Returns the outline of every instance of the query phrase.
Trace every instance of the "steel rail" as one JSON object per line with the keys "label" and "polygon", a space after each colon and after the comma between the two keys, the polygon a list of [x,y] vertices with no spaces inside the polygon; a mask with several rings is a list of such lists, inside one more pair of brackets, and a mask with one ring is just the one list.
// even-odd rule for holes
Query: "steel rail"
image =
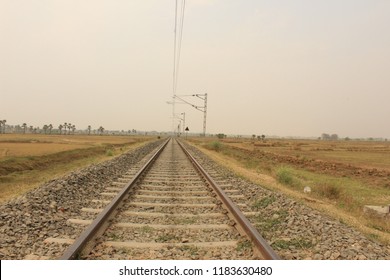
{"label": "steel rail", "polygon": [[81,234],[75,241],[63,254],[59,259],[62,260],[67,260],[76,259],[82,251],[85,246],[93,239],[96,233],[100,230],[103,225],[110,217],[112,213],[113,213],[136,182],[151,165],[156,159],[160,154],[170,140],[170,138],[161,145],[152,157],[134,176],[123,188],[113,200],[104,209],[93,221]]}
{"label": "steel rail", "polygon": [[265,259],[272,260],[277,260],[281,259],[277,254],[260,234],[252,225],[248,219],[244,215],[241,211],[216,182],[212,178],[206,171],[190,153],[184,146],[180,141],[176,140],[196,168],[204,177],[209,183],[229,212],[233,217],[237,224],[246,234],[253,243],[255,247]]}

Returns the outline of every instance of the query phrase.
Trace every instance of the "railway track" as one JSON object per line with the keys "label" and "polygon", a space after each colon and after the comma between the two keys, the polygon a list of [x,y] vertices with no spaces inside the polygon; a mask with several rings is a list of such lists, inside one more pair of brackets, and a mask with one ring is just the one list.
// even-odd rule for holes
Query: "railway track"
{"label": "railway track", "polygon": [[[222,189],[196,161],[177,139],[168,139],[138,171],[133,170],[102,192],[99,199],[91,200],[95,207],[82,209],[83,217],[68,221],[78,227],[85,227],[79,238],[62,242],[72,243],[59,259],[279,259],[277,255],[249,222],[238,208],[245,209],[245,199],[233,189]],[[230,198],[241,202],[236,205]]]}

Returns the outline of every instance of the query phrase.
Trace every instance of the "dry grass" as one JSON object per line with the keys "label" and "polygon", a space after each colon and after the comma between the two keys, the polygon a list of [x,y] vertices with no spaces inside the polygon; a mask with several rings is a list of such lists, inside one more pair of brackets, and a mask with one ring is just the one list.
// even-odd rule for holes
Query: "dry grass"
{"label": "dry grass", "polygon": [[[384,143],[340,141],[321,143],[323,141],[312,141],[306,140],[301,142],[296,140],[272,141],[267,141],[260,146],[256,146],[250,141],[242,139],[240,144],[236,141],[223,141],[222,149],[217,152],[207,148],[208,143],[214,140],[208,139],[191,139],[190,141],[216,161],[227,167],[235,173],[267,188],[281,192],[310,205],[312,207],[325,212],[355,227],[370,237],[378,239],[390,245],[390,220],[369,216],[363,213],[363,206],[367,204],[378,205],[388,205],[390,201],[390,189],[388,184],[390,165],[390,154],[389,143]],[[310,186],[313,190],[308,195],[302,191],[305,186]],[[370,155],[374,155],[375,161],[369,160]],[[378,173],[369,173],[373,169],[377,169]],[[355,174],[356,170],[360,171]]]}
{"label": "dry grass", "polygon": [[246,149],[251,151],[256,150],[260,150],[266,152],[310,159],[338,162],[346,164],[352,164],[359,167],[366,168],[378,168],[390,171],[390,141],[383,142],[365,141],[347,141],[343,140],[337,141],[309,140],[271,139],[264,142],[258,141],[251,141],[246,139],[239,142],[235,141],[232,144],[228,139],[226,143],[232,146]]}
{"label": "dry grass", "polygon": [[16,157],[29,156],[37,156],[56,153],[59,152],[77,149],[86,148],[86,145],[78,144],[71,144],[49,143],[8,143],[0,142],[0,160],[4,160],[8,158]]}
{"label": "dry grass", "polygon": [[0,203],[4,202],[35,188],[46,181],[63,175],[75,169],[84,167],[88,165],[110,159],[125,152],[136,148],[151,140],[153,138],[120,136],[89,136],[33,135],[0,135],[0,151],[7,149],[8,153],[0,158]]}
{"label": "dry grass", "polygon": [[0,135],[0,161],[8,158],[28,156],[37,156],[51,154],[58,152],[67,151],[77,149],[88,148],[110,144],[115,145],[131,144],[143,139],[143,137],[115,136],[100,136],[92,135],[94,136],[80,135],[40,135],[22,134],[18,135],[12,134],[7,134],[5,135]]}

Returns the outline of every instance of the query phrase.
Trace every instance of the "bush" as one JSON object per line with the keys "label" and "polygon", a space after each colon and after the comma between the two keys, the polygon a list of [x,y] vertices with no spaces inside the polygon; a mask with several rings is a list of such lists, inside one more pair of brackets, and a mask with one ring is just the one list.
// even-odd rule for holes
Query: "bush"
{"label": "bush", "polygon": [[109,156],[113,156],[113,151],[111,149],[107,149],[109,150],[106,150],[106,155]]}
{"label": "bush", "polygon": [[222,148],[222,144],[218,141],[214,141],[210,143],[209,142],[208,147],[211,151],[212,150],[219,152]]}
{"label": "bush", "polygon": [[339,187],[333,185],[323,184],[318,186],[318,192],[320,196],[327,198],[332,200],[340,198],[340,196],[341,192]]}
{"label": "bush", "polygon": [[294,179],[290,169],[286,167],[281,167],[277,170],[276,175],[278,182],[289,185],[292,185]]}

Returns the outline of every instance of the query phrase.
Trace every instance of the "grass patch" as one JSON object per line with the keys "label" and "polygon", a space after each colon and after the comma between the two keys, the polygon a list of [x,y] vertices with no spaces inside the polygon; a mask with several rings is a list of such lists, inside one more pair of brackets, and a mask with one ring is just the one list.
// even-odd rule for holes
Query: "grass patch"
{"label": "grass patch", "polygon": [[154,231],[154,229],[152,227],[148,226],[144,226],[140,228],[140,232],[143,233],[150,233]]}
{"label": "grass patch", "polygon": [[193,257],[198,255],[199,253],[199,249],[197,247],[193,246],[186,245],[182,247],[181,248],[182,251],[186,251],[189,252],[190,255],[193,256]]}
{"label": "grass patch", "polygon": [[175,224],[179,224],[186,225],[195,224],[199,219],[199,217],[185,217],[183,218],[178,218],[174,219]]}
{"label": "grass patch", "polygon": [[120,235],[116,233],[111,232],[107,234],[107,236],[110,242],[111,241],[117,241],[121,239],[121,236]]}
{"label": "grass patch", "polygon": [[269,205],[276,201],[276,198],[273,196],[268,196],[254,202],[252,206],[253,208],[258,209],[266,208]]}
{"label": "grass patch", "polygon": [[284,210],[280,210],[274,213],[272,217],[257,216],[255,219],[256,219],[256,223],[261,229],[266,231],[275,230],[275,226],[276,227],[283,223],[288,215],[288,213],[287,211],[283,209]]}
{"label": "grass patch", "polygon": [[221,151],[223,146],[221,142],[217,141],[213,141],[209,143],[206,146],[207,149],[217,151],[217,152]]}
{"label": "grass patch", "polygon": [[162,243],[166,243],[172,241],[177,240],[177,237],[175,235],[171,234],[163,234],[165,235],[158,236],[155,240],[155,242]]}
{"label": "grass patch", "polygon": [[316,192],[317,192],[319,196],[326,198],[330,200],[336,200],[340,198],[341,194],[341,189],[339,186],[330,184],[318,184],[316,187]]}
{"label": "grass patch", "polygon": [[107,149],[106,152],[106,156],[108,156],[112,157],[114,154],[113,150],[111,149]]}
{"label": "grass patch", "polygon": [[286,185],[293,185],[294,181],[294,177],[290,168],[283,166],[276,170],[276,177],[278,181],[279,182]]}
{"label": "grass patch", "polygon": [[252,244],[249,240],[245,240],[243,241],[239,241],[236,248],[236,251],[241,252],[249,250],[252,250]]}

